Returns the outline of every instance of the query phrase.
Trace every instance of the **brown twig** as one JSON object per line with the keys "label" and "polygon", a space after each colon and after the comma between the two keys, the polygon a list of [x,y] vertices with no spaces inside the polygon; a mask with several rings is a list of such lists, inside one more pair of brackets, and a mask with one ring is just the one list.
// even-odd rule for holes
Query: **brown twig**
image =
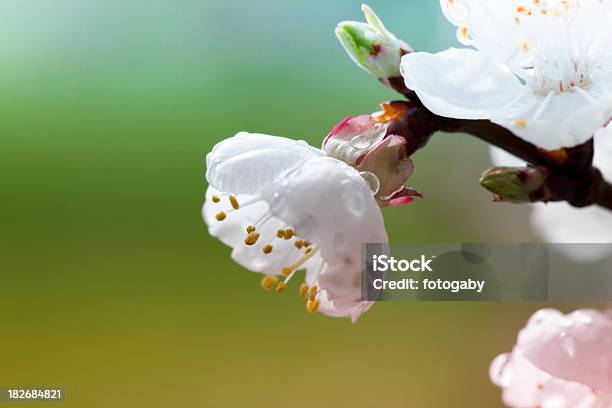
{"label": "brown twig", "polygon": [[576,207],[584,207],[596,205],[612,210],[612,185],[604,179],[599,169],[593,167],[592,162],[594,150],[592,139],[581,145],[556,151],[546,151],[520,138],[509,130],[488,120],[466,120],[441,117],[428,110],[420,101],[414,92],[408,90],[398,78],[392,78],[387,81],[393,88],[407,97],[409,101],[393,101],[386,104],[399,112],[388,131],[406,137],[408,153],[411,154],[425,145],[436,130],[451,133],[465,133],[498,147],[533,165],[542,166],[548,170],[547,187],[552,194],[546,201],[566,201]]}

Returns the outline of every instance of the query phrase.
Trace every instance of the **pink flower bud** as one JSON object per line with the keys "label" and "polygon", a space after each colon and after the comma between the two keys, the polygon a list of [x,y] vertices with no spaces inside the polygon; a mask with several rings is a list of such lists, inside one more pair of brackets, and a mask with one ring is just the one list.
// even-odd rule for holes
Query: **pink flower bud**
{"label": "pink flower bud", "polygon": [[363,115],[355,117],[348,117],[338,124],[326,138],[323,144],[323,149],[328,155],[345,162],[362,172],[367,172],[375,175],[379,181],[377,190],[375,194],[380,206],[390,206],[408,204],[416,197],[422,197],[416,190],[408,189],[404,185],[413,173],[413,162],[408,156],[406,147],[407,142],[404,137],[387,133],[392,121],[389,117],[385,116],[388,112],[376,116],[372,115]]}

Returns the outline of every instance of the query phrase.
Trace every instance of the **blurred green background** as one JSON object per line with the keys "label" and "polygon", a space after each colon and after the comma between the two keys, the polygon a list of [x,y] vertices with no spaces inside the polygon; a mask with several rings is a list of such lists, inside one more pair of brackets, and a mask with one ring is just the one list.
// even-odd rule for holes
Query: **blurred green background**
{"label": "blurred green background", "polygon": [[[500,407],[499,392],[488,380],[488,364],[494,356],[511,348],[518,330],[538,304],[390,303],[378,304],[357,323],[307,314],[293,287],[281,296],[259,290],[259,277],[232,264],[228,249],[209,237],[199,215],[205,189],[203,158],[215,143],[241,130],[281,135],[319,144],[326,133],[344,116],[377,111],[379,101],[396,97],[352,64],[334,38],[335,23],[345,19],[362,19],[358,1],[202,0],[1,0],[0,5],[0,161],[1,181],[0,386],[65,386],[67,407],[269,406],[280,407],[342,406],[363,407]],[[492,205],[489,196],[477,187],[478,174],[489,165],[485,145],[459,135],[441,135],[415,157],[416,173],[410,184],[427,196],[410,207],[384,210],[392,242],[520,242],[530,240],[523,208]],[[442,19],[437,2],[376,0],[370,3],[390,28],[419,50],[438,50],[455,43],[453,28]]]}

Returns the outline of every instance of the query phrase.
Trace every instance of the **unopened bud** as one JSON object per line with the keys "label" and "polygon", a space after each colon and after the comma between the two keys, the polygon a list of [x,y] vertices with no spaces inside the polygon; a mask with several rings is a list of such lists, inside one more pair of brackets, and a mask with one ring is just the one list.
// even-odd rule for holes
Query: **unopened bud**
{"label": "unopened bud", "polygon": [[353,61],[368,73],[384,81],[390,78],[401,76],[400,71],[401,57],[407,53],[412,51],[410,47],[385,28],[382,22],[369,6],[361,5],[368,23],[347,21],[339,23],[336,29],[336,34],[341,43]]}
{"label": "unopened bud", "polygon": [[395,134],[389,134],[388,129],[397,121],[406,116],[406,111],[402,109],[395,109],[393,103],[383,105],[385,111],[372,115],[364,115],[347,118],[337,125],[327,137],[323,144],[323,150],[330,156],[345,162],[358,170],[371,189],[373,194],[381,206],[391,206],[407,204],[413,201],[414,197],[421,197],[419,192],[403,187],[413,172],[413,163],[408,154],[408,143],[405,137]]}
{"label": "unopened bud", "polygon": [[546,201],[545,184],[548,174],[546,168],[531,167],[495,167],[483,173],[480,180],[480,184],[486,189],[494,194],[497,201],[516,203],[526,203],[540,201]]}

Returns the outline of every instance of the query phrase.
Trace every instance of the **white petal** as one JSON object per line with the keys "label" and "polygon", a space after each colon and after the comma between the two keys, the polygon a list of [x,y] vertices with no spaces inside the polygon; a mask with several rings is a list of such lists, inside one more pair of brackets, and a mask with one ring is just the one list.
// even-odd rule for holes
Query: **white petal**
{"label": "white petal", "polygon": [[612,242],[612,215],[609,210],[605,210],[594,206],[583,209],[577,209],[566,203],[550,203],[547,205],[539,205],[534,207],[531,220],[533,226],[545,240],[549,242],[566,243],[607,243]]}
{"label": "white petal", "polygon": [[272,215],[285,221],[295,229],[299,236],[312,242],[321,248],[321,253],[326,262],[332,264],[360,264],[361,243],[370,243],[387,242],[387,237],[381,212],[369,187],[356,170],[342,162],[329,157],[313,158],[292,172],[280,182],[266,188],[262,193],[262,198],[270,203]]}
{"label": "white petal", "polygon": [[507,67],[482,53],[469,49],[458,49],[453,48],[436,54],[422,53],[412,53],[402,57],[401,70],[407,87],[415,91],[421,100],[429,110],[441,116],[463,119],[489,119],[495,114],[501,111],[520,95],[524,87],[511,71]]}
{"label": "white petal", "polygon": [[309,285],[316,285],[320,288],[318,296],[320,303],[319,311],[324,314],[331,317],[350,317],[354,323],[360,316],[371,308],[375,302],[361,300],[361,272],[358,268],[344,269],[340,266],[333,269],[326,265],[321,275],[317,277],[314,270],[308,270],[306,280]]}
{"label": "white petal", "polygon": [[505,62],[514,56],[522,38],[514,19],[516,12],[517,2],[510,0],[497,2],[489,0],[440,0],[442,11],[448,20],[459,28],[457,35],[458,40],[465,45],[473,45],[480,50],[494,56],[501,62]]}
{"label": "white petal", "polygon": [[595,148],[594,165],[600,169],[607,180],[612,182],[612,122],[607,127],[601,129],[596,133],[594,138]]}
{"label": "white petal", "polygon": [[216,145],[206,158],[207,170],[206,177],[210,185],[221,191],[230,192],[237,194],[256,194],[263,188],[281,178],[287,172],[297,167],[310,158],[325,155],[322,151],[309,146],[304,142],[273,136],[241,132],[235,136],[225,140]]}
{"label": "white petal", "polygon": [[612,94],[596,100],[585,91],[577,90],[573,92],[550,93],[546,96],[536,96],[535,105],[525,102],[523,97],[517,100],[504,111],[492,117],[492,121],[507,128],[525,140],[547,150],[555,150],[565,147],[570,147],[587,142],[603,125],[607,123],[612,115]]}
{"label": "white petal", "polygon": [[318,284],[320,291],[320,312],[329,316],[357,318],[371,307],[372,302],[361,302],[361,244],[366,243],[384,243],[388,241],[381,212],[368,185],[355,169],[333,158],[326,157],[311,159],[273,188],[267,189],[262,193],[263,198],[271,203],[271,211],[276,217],[285,221],[294,228],[299,236],[308,240],[320,248],[320,254],[325,263],[324,269],[319,270],[315,268],[308,271],[308,284]]}

